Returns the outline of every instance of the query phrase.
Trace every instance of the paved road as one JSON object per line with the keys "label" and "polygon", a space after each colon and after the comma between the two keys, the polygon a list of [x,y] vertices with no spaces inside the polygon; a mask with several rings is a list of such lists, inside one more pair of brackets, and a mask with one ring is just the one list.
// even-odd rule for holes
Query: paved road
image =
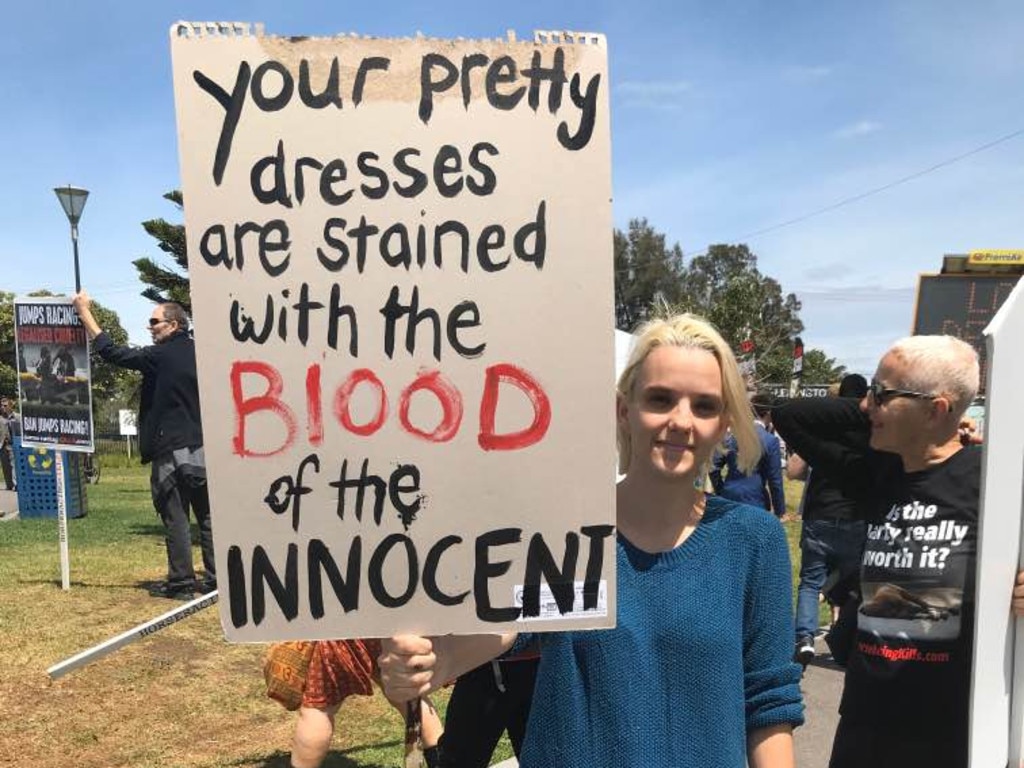
{"label": "paved road", "polygon": [[6,513],[8,516],[18,509],[17,498],[17,493],[4,490],[2,486],[2,478],[0,478],[0,513]]}
{"label": "paved road", "polygon": [[795,731],[796,764],[798,768],[827,768],[833,737],[838,720],[838,705],[842,689],[843,671],[828,660],[826,647],[820,639],[816,643],[819,656],[807,669],[801,685],[805,706],[805,724]]}

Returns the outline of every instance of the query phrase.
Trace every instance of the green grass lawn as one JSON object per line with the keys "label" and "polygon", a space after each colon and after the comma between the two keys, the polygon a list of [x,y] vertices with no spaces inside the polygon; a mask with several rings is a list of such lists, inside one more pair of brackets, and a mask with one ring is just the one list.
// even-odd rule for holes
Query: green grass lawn
{"label": "green grass lawn", "polygon": [[[100,484],[88,488],[88,515],[68,521],[71,589],[61,590],[58,532],[56,518],[28,518],[0,523],[0,644],[6,651],[0,655],[0,765],[102,768],[114,766],[204,768],[240,767],[287,768],[294,716],[266,697],[261,669],[265,645],[225,643],[216,608],[207,610],[52,682],[44,671],[52,665],[179,605],[149,596],[146,587],[166,575],[163,529],[151,505],[147,472],[139,467],[112,468],[105,463]],[[400,717],[381,696],[351,698],[339,713],[334,744],[326,768],[363,768],[401,765],[403,728]],[[442,709],[448,698],[443,692],[436,700]],[[504,744],[496,759],[512,754]]]}

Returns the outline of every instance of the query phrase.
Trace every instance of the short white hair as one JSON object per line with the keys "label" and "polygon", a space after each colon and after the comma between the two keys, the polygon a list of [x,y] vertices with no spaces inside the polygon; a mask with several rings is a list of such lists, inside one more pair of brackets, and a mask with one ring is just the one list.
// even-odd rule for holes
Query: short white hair
{"label": "short white hair", "polygon": [[973,347],[960,339],[947,335],[918,335],[904,338],[892,345],[886,354],[896,356],[904,365],[904,380],[891,384],[912,390],[950,397],[951,414],[960,417],[977,395],[980,379],[980,367],[977,353]]}

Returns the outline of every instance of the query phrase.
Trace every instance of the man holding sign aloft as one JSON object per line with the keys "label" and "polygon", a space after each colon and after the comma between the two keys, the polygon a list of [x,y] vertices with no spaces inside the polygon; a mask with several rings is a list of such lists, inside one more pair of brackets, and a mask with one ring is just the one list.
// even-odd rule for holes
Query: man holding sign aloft
{"label": "man holding sign aloft", "polygon": [[154,345],[138,348],[115,345],[98,324],[90,309],[91,300],[86,292],[74,296],[74,304],[93,343],[94,352],[111,364],[141,372],[143,376],[139,420],[139,447],[143,463],[152,463],[151,489],[155,506],[165,527],[168,565],[167,581],[153,589],[154,596],[183,600],[192,599],[197,585],[192,559],[188,509],[192,510],[199,525],[205,576],[199,587],[204,591],[216,590],[216,575],[199,406],[194,345],[188,331],[188,317],[180,305],[173,303],[160,304],[154,308],[148,327]]}

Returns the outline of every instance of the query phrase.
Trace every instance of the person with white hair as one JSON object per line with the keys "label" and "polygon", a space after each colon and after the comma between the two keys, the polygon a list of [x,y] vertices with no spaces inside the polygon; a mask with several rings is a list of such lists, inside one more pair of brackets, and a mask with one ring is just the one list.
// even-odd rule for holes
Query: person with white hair
{"label": "person with white hair", "polygon": [[791,661],[791,575],[784,529],[768,511],[704,493],[711,458],[731,424],[738,447],[738,465],[746,472],[756,465],[761,451],[741,375],[729,346],[708,323],[688,315],[653,321],[640,329],[628,363],[619,380],[616,405],[621,479],[616,490],[616,627],[601,631],[570,631],[518,636],[513,634],[431,638],[402,636],[384,642],[380,665],[385,692],[398,702],[417,698],[512,647],[538,646],[541,658],[520,764],[524,768],[617,768],[621,766],[671,766],[675,768],[793,768],[792,728],[803,721],[798,665]]}
{"label": "person with white hair", "polygon": [[928,766],[932,768],[965,768],[968,760],[968,718],[973,631],[977,533],[980,498],[981,450],[964,438],[962,417],[979,387],[979,360],[972,346],[950,336],[915,336],[898,341],[883,356],[865,397],[859,402],[841,399],[795,400],[775,409],[773,417],[776,427],[798,454],[856,500],[858,512],[868,523],[860,577],[861,602],[850,638],[848,662],[830,768]]}

